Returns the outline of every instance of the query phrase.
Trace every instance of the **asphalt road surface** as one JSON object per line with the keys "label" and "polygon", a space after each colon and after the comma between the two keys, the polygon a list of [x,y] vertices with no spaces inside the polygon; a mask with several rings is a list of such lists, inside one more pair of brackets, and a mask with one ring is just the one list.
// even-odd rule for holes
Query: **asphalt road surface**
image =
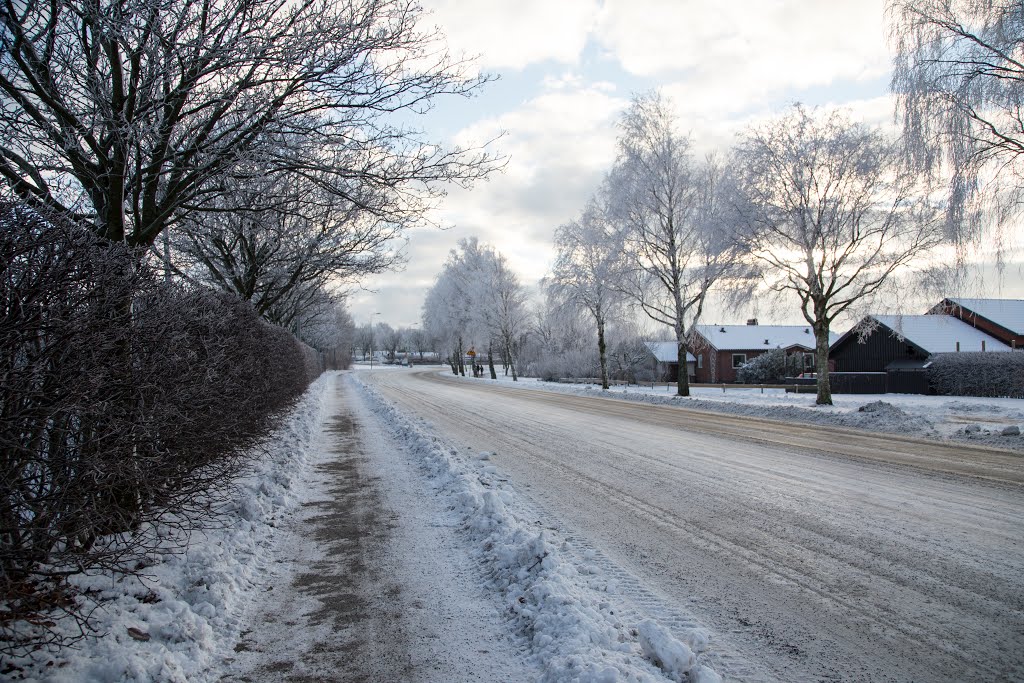
{"label": "asphalt road surface", "polygon": [[493,452],[492,462],[537,509],[571,535],[585,540],[636,585],[709,628],[718,654],[717,666],[727,679],[899,681],[1024,681],[1024,457],[1009,453],[850,430],[791,424],[617,400],[511,388],[419,370],[362,375],[401,410],[427,418],[454,445]]}

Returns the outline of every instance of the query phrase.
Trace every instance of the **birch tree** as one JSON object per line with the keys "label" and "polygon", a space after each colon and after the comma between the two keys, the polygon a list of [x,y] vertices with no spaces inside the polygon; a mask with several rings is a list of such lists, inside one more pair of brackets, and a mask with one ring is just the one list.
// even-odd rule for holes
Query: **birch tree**
{"label": "birch tree", "polygon": [[603,208],[595,197],[579,217],[559,227],[555,234],[556,258],[550,282],[550,288],[560,300],[567,304],[587,311],[596,327],[601,383],[604,390],[609,389],[607,353],[605,331],[609,318],[622,303],[624,269],[622,236],[609,222]]}
{"label": "birch tree", "polygon": [[624,281],[628,296],[649,318],[672,329],[677,343],[678,368],[677,393],[681,396],[690,395],[686,356],[690,331],[700,318],[710,288],[731,275],[739,263],[738,252],[723,219],[725,209],[723,167],[712,158],[700,164],[694,160],[689,139],[680,133],[669,103],[657,93],[637,97],[622,118],[617,161],[609,178],[608,189],[614,212],[624,231],[625,256],[631,261],[631,276]]}
{"label": "birch tree", "polygon": [[[886,7],[895,54],[891,88],[897,99],[897,117],[902,124],[912,167],[936,177],[948,177],[947,230],[962,250],[966,243],[978,241],[987,218],[999,225],[1018,216],[1024,190],[1024,14],[1022,2],[993,2],[989,0],[891,0]],[[995,231],[997,255],[1002,259],[1004,230]],[[979,210],[985,197],[990,200],[987,211]]]}
{"label": "birch tree", "polygon": [[943,241],[941,214],[924,199],[918,176],[901,167],[898,147],[875,129],[851,121],[845,113],[812,112],[798,105],[781,117],[744,133],[736,150],[736,163],[743,195],[738,212],[746,231],[747,250],[759,267],[764,284],[770,290],[795,294],[816,338],[817,404],[832,404],[828,371],[829,335],[832,323],[852,306],[870,300],[893,277]]}
{"label": "birch tree", "polygon": [[453,363],[453,373],[466,374],[461,366],[467,343],[479,343],[481,348],[486,347],[491,376],[497,378],[493,363],[493,346],[497,344],[507,368],[512,372],[514,381],[518,379],[516,359],[520,337],[526,330],[528,319],[525,291],[514,272],[509,269],[506,259],[491,247],[480,244],[476,237],[460,240],[458,248],[451,251],[442,271],[426,298],[423,310],[424,328],[447,339],[458,364]]}

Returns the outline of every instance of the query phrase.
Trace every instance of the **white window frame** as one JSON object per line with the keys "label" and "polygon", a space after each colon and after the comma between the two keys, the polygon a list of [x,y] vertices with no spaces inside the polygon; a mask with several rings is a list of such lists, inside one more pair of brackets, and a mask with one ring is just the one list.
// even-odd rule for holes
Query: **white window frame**
{"label": "white window frame", "polygon": [[[732,369],[738,369],[747,362],[747,354],[743,353],[732,353]],[[743,359],[737,364],[737,358]]]}

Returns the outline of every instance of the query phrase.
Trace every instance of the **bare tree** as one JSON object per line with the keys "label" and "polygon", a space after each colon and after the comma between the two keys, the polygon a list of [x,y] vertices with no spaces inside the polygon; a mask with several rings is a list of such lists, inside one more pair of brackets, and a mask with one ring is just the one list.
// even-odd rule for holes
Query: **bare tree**
{"label": "bare tree", "polygon": [[[213,201],[218,211],[189,214],[174,231],[175,270],[250,301],[259,314],[271,321],[290,328],[307,307],[318,307],[323,290],[335,291],[368,275],[379,273],[394,266],[401,259],[394,245],[404,225],[389,219],[388,196],[368,197],[358,205],[318,183],[289,173],[263,179],[224,182],[225,194]],[[366,209],[370,202],[380,205],[375,210]],[[372,188],[362,190],[367,195],[373,195]]]}
{"label": "bare tree", "polygon": [[937,211],[924,200],[917,175],[902,168],[897,147],[874,129],[852,121],[843,113],[814,113],[798,105],[783,116],[743,134],[735,155],[743,196],[738,212],[746,230],[747,249],[761,269],[764,285],[775,292],[791,292],[799,298],[802,314],[812,328],[816,339],[817,404],[832,404],[828,372],[829,333],[833,321],[855,304],[878,294],[889,279],[942,241],[942,223]]}
{"label": "bare tree", "polygon": [[401,331],[384,322],[379,322],[376,326],[375,334],[378,341],[377,346],[386,356],[388,362],[395,362],[402,337]]}
{"label": "bare tree", "polygon": [[[895,51],[892,88],[897,98],[898,113],[908,144],[909,158],[915,168],[935,176],[949,171],[947,227],[963,255],[965,245],[979,238],[987,217],[1000,226],[1018,215],[1024,187],[1024,14],[1020,2],[993,2],[989,0],[890,0],[887,11]],[[1003,259],[1005,231],[996,229],[997,258]],[[987,196],[992,201],[985,212],[977,200]]]}
{"label": "bare tree", "polygon": [[550,281],[550,289],[566,304],[587,310],[596,327],[602,389],[608,390],[608,369],[605,330],[610,316],[622,302],[624,269],[622,235],[608,223],[604,209],[595,197],[589,204],[580,217],[560,226],[555,234],[556,259]]}
{"label": "bare tree", "polygon": [[676,130],[676,122],[669,103],[657,93],[637,97],[622,118],[618,159],[607,184],[613,210],[625,233],[625,253],[632,263],[632,276],[625,280],[627,294],[653,321],[672,327],[677,342],[679,371],[676,390],[680,396],[690,395],[687,369],[688,337],[692,326],[699,320],[709,289],[730,275],[739,262],[737,249],[723,220],[723,169],[713,158],[700,165],[693,160],[688,139]]}
{"label": "bare tree", "polygon": [[333,179],[324,185],[359,205],[366,184],[391,195],[390,211],[400,215],[417,214],[443,191],[438,182],[470,182],[488,171],[488,159],[481,154],[431,145],[417,131],[388,124],[386,116],[397,111],[425,111],[440,94],[471,94],[485,78],[467,76],[464,63],[450,59],[438,37],[416,30],[421,11],[411,0],[217,0],[205,3],[104,0],[82,3],[4,1],[1,14],[3,56],[0,62],[0,173],[9,189],[27,203],[59,209],[89,223],[99,237],[132,245],[152,245],[161,232],[187,212],[217,208],[212,199],[223,195],[223,177],[259,178],[285,171],[306,175],[312,182],[325,174]]}

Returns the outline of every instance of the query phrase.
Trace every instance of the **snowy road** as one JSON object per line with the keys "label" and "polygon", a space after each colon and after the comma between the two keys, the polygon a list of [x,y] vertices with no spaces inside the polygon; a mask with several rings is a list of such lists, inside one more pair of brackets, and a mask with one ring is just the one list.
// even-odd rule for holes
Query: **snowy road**
{"label": "snowy road", "polygon": [[492,462],[546,519],[579,544],[592,546],[610,571],[627,577],[623,583],[661,601],[663,609],[695,619],[712,632],[718,657],[714,667],[728,679],[813,680],[1023,680],[1024,666],[1024,458],[1016,455],[817,427],[789,425],[620,401],[504,388],[485,382],[458,381],[430,371],[359,373],[404,412],[426,417],[453,445],[494,452]]}

